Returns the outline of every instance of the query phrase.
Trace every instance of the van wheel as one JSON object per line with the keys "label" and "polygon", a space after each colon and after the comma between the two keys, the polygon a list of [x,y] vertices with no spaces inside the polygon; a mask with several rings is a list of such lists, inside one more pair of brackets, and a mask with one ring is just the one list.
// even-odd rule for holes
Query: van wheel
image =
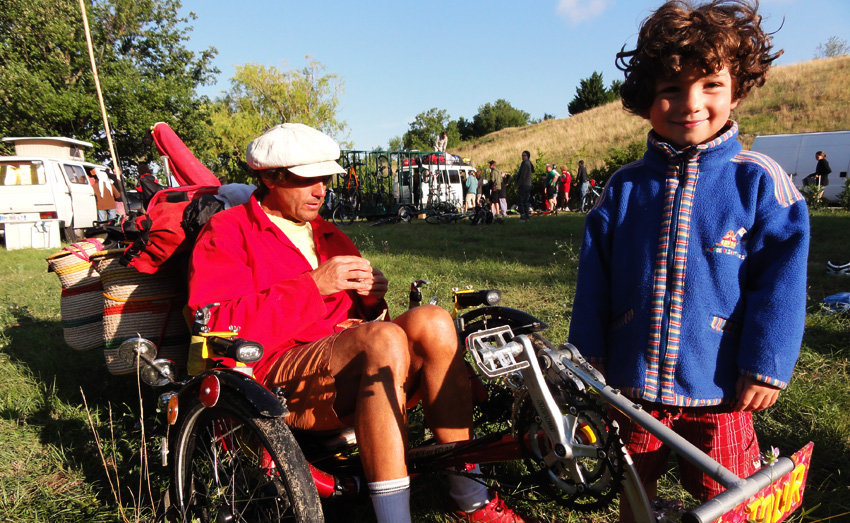
{"label": "van wheel", "polygon": [[67,242],[71,243],[75,243],[80,241],[84,239],[84,229],[76,229],[70,226],[63,228],[64,237]]}

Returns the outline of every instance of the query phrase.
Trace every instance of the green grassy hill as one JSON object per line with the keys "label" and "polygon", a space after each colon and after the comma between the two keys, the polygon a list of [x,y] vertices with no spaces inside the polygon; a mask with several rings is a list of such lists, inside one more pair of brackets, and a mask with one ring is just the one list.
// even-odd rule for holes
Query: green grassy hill
{"label": "green grassy hill", "polygon": [[[732,115],[739,123],[742,143],[748,148],[756,135],[767,134],[845,130],[850,129],[850,91],[847,87],[850,76],[850,55],[772,68],[765,86],[752,92]],[[504,129],[455,148],[451,152],[472,160],[475,165],[484,165],[490,160],[496,160],[504,170],[513,170],[519,163],[522,150],[530,150],[534,159],[542,155],[549,161],[575,169],[579,159],[584,159],[590,169],[599,168],[612,147],[623,147],[634,142],[643,142],[650,127],[648,122],[623,110],[620,102],[616,101],[568,118],[548,120],[531,126]]]}

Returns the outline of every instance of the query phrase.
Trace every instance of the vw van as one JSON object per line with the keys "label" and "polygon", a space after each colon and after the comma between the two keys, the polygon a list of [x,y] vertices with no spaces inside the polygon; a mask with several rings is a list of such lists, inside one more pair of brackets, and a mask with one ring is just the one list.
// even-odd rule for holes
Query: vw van
{"label": "vw van", "polygon": [[6,224],[24,223],[57,220],[66,241],[76,241],[83,238],[85,229],[92,226],[97,219],[97,211],[94,191],[88,180],[87,171],[92,170],[106,172],[106,166],[85,162],[83,149],[92,147],[92,143],[61,137],[17,137],[2,139],[8,143],[15,143],[15,156],[0,156],[0,231],[5,235]]}

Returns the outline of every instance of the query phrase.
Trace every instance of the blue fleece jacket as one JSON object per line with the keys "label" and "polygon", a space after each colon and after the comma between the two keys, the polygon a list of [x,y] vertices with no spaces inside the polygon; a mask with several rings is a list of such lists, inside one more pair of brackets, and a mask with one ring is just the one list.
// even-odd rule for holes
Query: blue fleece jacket
{"label": "blue fleece jacket", "polygon": [[808,212],[804,200],[778,164],[765,155],[744,150],[737,140],[738,124],[730,121],[724,133],[713,141],[678,151],[650,131],[645,157],[622,168],[612,176],[593,210],[587,216],[569,339],[590,361],[605,363],[608,383],[632,397],[678,406],[707,406],[733,402],[739,374],[782,388],[787,386],[799,353],[805,318],[806,268],[809,238]]}

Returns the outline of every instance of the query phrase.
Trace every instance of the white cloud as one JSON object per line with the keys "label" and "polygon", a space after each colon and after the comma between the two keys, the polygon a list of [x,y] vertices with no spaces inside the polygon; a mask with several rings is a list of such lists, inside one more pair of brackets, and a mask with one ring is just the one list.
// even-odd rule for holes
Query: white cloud
{"label": "white cloud", "polygon": [[586,20],[597,16],[603,13],[611,4],[611,0],[558,0],[558,4],[556,8],[557,12],[567,19],[572,25],[576,25]]}

